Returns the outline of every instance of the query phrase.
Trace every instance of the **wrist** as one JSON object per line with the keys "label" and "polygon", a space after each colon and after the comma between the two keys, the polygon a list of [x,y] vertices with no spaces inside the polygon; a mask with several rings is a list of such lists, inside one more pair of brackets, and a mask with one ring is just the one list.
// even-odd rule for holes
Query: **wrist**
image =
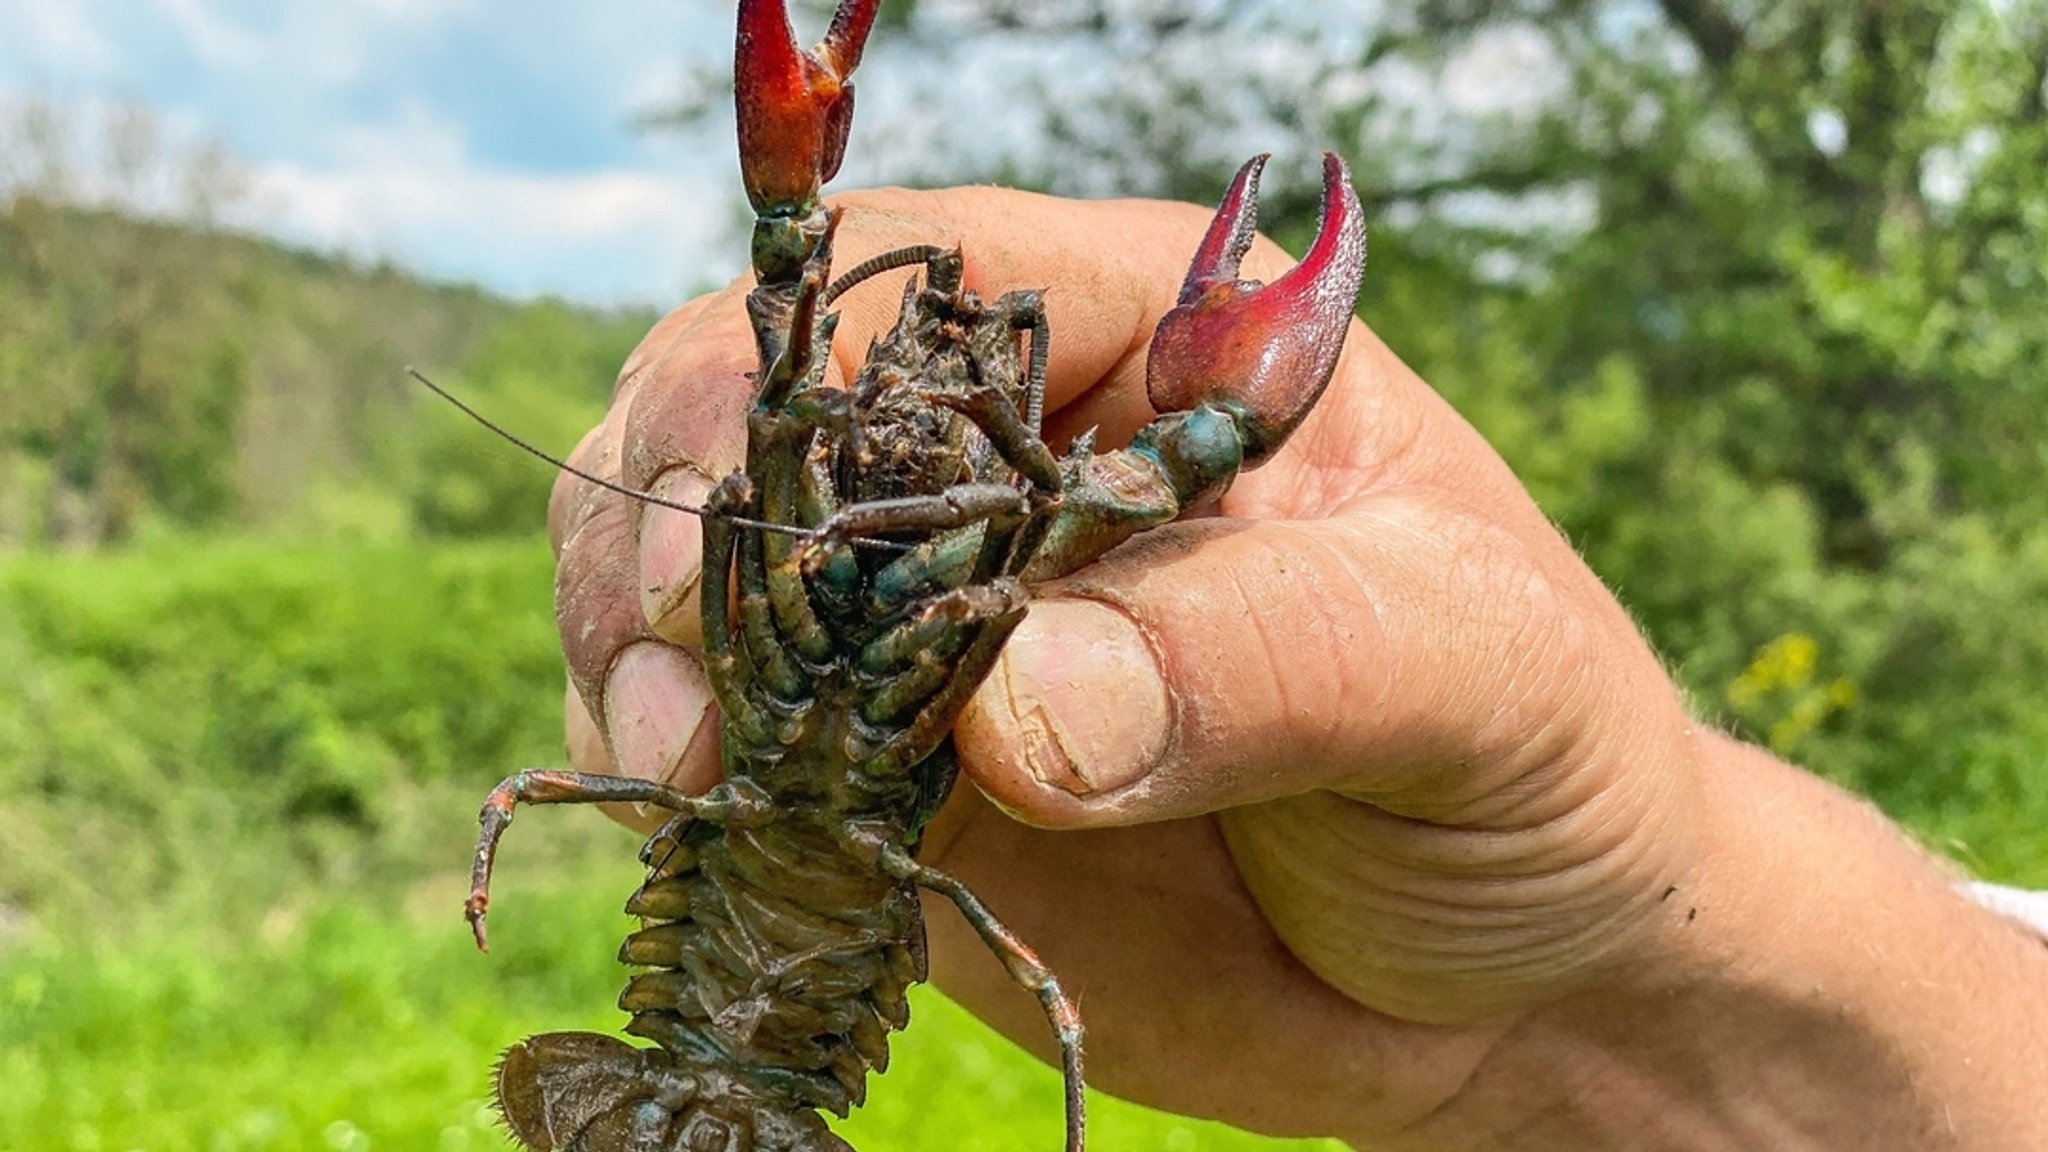
{"label": "wrist", "polygon": [[2048,1148],[2039,1100],[2048,1082],[2048,953],[2038,938],[1959,895],[1948,875],[1867,804],[1733,740],[1701,736],[1700,843],[1694,864],[1667,897],[1658,928],[1608,983],[1527,1016],[1506,1036],[1467,1087],[1462,1113],[1494,1119],[1497,1127],[1465,1133],[1481,1144],[1510,1132],[1531,1148]]}

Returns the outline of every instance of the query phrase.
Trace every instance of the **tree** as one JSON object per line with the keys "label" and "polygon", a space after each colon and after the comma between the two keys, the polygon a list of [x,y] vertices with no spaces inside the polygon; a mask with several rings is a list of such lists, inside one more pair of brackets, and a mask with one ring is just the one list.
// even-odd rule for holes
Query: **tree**
{"label": "tree", "polygon": [[[181,522],[204,523],[232,511],[236,497],[236,415],[246,387],[245,354],[218,310],[219,299],[193,285],[223,279],[223,247],[193,242],[189,229],[163,220],[120,221],[119,212],[150,208],[196,220],[198,203],[213,205],[225,171],[211,150],[192,160],[166,144],[156,118],[135,105],[116,106],[101,128],[104,161],[96,170],[77,162],[74,127],[46,105],[29,104],[11,125],[18,182],[0,200],[0,377],[0,457],[23,493],[5,519],[2,540],[46,537],[75,547],[124,536],[144,509],[156,505]],[[30,491],[40,492],[40,509],[23,506]]]}
{"label": "tree", "polygon": [[[1593,207],[1588,231],[1532,257],[1500,316],[1529,366],[1522,428],[1509,453],[1529,458],[1603,404],[1629,431],[1605,430],[1554,511],[1683,667],[1708,708],[1897,802],[1932,808],[2041,803],[2048,733],[2039,699],[2011,679],[2048,673],[2048,518],[2042,510],[2048,329],[2034,321],[2048,288],[2048,207],[2037,181],[2047,155],[2048,5],[1917,2],[1751,6],[1707,0],[1666,0],[1649,7],[1561,2],[1424,4],[1418,25],[1451,44],[1508,20],[1540,33],[1574,78],[1565,96],[1544,111],[1534,151],[1514,140],[1487,140],[1474,168],[1525,187],[1578,188]],[[1498,411],[1502,357],[1443,347],[1436,375],[1482,411]]]}

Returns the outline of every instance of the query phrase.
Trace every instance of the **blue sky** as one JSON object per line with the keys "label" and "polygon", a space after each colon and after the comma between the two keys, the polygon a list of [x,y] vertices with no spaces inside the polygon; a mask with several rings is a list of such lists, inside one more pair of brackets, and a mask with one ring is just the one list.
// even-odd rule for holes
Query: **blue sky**
{"label": "blue sky", "polygon": [[[147,108],[177,146],[217,140],[247,169],[246,192],[224,213],[231,225],[522,296],[551,293],[590,303],[671,304],[742,269],[744,215],[729,117],[687,134],[636,132],[632,119],[684,91],[687,73],[723,65],[732,47],[733,0],[0,0],[0,182],[6,181],[8,111],[36,98],[67,112],[86,152],[102,137],[109,109],[124,101]],[[1029,147],[1031,117],[1002,85],[1039,73],[1088,78],[1101,65],[1017,44],[981,42],[943,70],[946,106],[1005,109],[961,138],[961,119],[918,105],[908,78],[917,61],[874,62],[862,90],[866,130],[839,186],[918,173],[918,158]],[[1441,88],[1389,68],[1358,81],[1409,94],[1417,116],[1526,107],[1544,72],[1542,47],[1511,31],[1474,45],[1448,68]],[[1324,0],[1304,11],[1289,0],[1264,0],[1264,7],[1347,28],[1370,22],[1380,0]],[[1231,55],[1238,71],[1292,67],[1286,54],[1250,42]]]}
{"label": "blue sky", "polygon": [[738,270],[741,254],[724,252],[742,207],[724,127],[692,139],[635,132],[630,119],[681,90],[685,68],[718,62],[731,49],[731,7],[720,0],[0,0],[0,101],[47,99],[79,121],[81,138],[115,101],[131,101],[151,109],[178,141],[219,140],[248,168],[248,193],[228,214],[237,225],[523,295],[550,292],[586,301],[663,303]]}

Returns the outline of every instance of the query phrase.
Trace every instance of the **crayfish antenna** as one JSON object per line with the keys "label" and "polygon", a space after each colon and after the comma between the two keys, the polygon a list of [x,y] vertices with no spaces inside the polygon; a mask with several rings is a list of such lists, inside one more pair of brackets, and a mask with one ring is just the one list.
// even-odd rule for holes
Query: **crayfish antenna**
{"label": "crayfish antenna", "polygon": [[[576,478],[637,502],[702,518],[713,516],[740,527],[792,537],[809,538],[814,534],[808,529],[734,515],[713,513],[705,507],[668,500],[650,492],[633,488],[582,469],[538,447],[499,424],[414,367],[408,366],[405,370],[409,377],[489,432],[512,445],[516,449]],[[857,545],[891,551],[910,551],[911,546],[897,542],[859,538],[851,542]]]}
{"label": "crayfish antenna", "polygon": [[859,62],[881,0],[841,0],[825,37],[813,51],[798,48],[784,0],[740,0],[735,61],[735,89],[742,174],[749,201],[759,216],[802,216],[815,205],[820,187],[836,174],[843,156],[853,112],[853,87],[849,79]]}
{"label": "crayfish antenna", "polygon": [[1267,157],[1258,155],[1240,169],[1197,250],[1176,305],[1158,324],[1148,355],[1148,392],[1156,411],[1190,411],[1203,404],[1222,404],[1236,411],[1245,437],[1246,467],[1268,455],[1301,423],[1333,375],[1362,282],[1366,260],[1366,233],[1361,206],[1342,159],[1325,152],[1322,214],[1316,239],[1300,263],[1269,285],[1238,279],[1241,261],[1255,237],[1258,180]]}

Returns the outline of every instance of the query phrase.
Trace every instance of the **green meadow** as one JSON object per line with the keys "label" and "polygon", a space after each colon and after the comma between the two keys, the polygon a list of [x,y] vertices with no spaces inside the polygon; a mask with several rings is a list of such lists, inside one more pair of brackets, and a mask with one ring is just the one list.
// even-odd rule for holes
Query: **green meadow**
{"label": "green meadow", "polygon": [[[529,1032],[581,1028],[614,1032],[624,1018],[611,1004],[626,976],[614,957],[629,920],[618,909],[637,882],[636,837],[593,812],[560,809],[521,822],[503,857],[493,952],[477,953],[460,914],[477,804],[508,765],[558,762],[561,679],[547,600],[550,563],[544,541],[338,547],[208,538],[72,557],[17,558],[0,566],[0,891],[26,895],[0,922],[0,1142],[7,1152],[204,1152],[510,1149],[486,1100],[495,1054]],[[926,988],[888,1074],[844,1131],[864,1148],[947,1148],[970,1132],[974,1148],[1039,1152],[1060,1145],[1059,1077]],[[1098,1098],[1094,1126],[1100,1148],[1245,1149],[1287,1146]]]}

